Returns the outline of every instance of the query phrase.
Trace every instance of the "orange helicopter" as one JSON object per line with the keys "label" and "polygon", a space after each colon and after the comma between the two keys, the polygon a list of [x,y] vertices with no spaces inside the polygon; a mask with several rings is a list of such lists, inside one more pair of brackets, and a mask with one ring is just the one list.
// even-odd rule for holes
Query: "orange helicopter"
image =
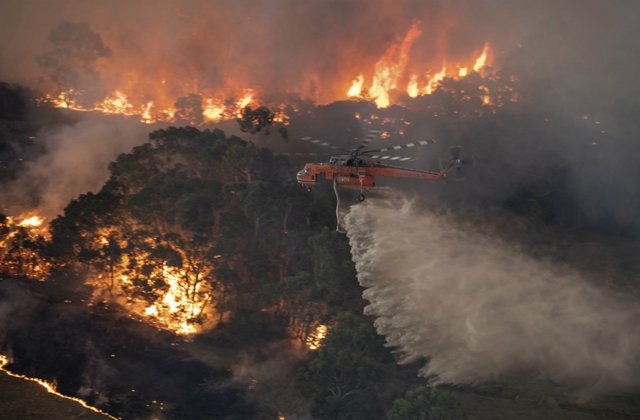
{"label": "orange helicopter", "polygon": [[[321,178],[323,174],[325,179],[333,182],[333,188],[337,200],[336,205],[337,231],[342,233],[346,232],[341,222],[340,209],[340,198],[337,185],[354,186],[361,188],[357,199],[361,202],[365,200],[364,189],[375,187],[375,180],[376,176],[387,177],[395,177],[434,180],[445,177],[450,170],[454,170],[456,179],[462,179],[462,166],[474,163],[472,158],[461,159],[462,148],[457,146],[450,148],[451,158],[447,161],[441,161],[441,168],[438,172],[407,168],[384,164],[380,162],[386,160],[400,162],[411,160],[413,158],[396,155],[386,155],[387,152],[394,152],[405,148],[409,149],[418,146],[425,146],[436,142],[425,140],[376,149],[363,150],[372,140],[380,134],[380,130],[371,130],[359,146],[352,150],[339,155],[332,155],[327,163],[306,163],[303,169],[298,172],[296,176],[298,183],[310,190]],[[328,146],[335,150],[341,149],[321,140],[303,136],[300,140],[323,146]]]}
{"label": "orange helicopter", "polygon": [[[423,140],[384,148],[365,150],[366,144],[362,144],[356,148],[345,154],[331,156],[328,162],[320,163],[307,163],[297,174],[297,181],[309,190],[316,184],[323,174],[325,179],[331,181],[336,185],[356,186],[360,188],[359,201],[365,201],[364,189],[375,187],[375,176],[395,177],[434,180],[444,177],[450,170],[455,169],[457,173],[457,178],[460,178],[462,165],[471,163],[471,159],[461,159],[461,147],[454,147],[450,148],[451,158],[447,161],[441,163],[441,168],[438,172],[406,168],[383,164],[380,160],[401,161],[413,160],[409,157],[384,155],[384,153],[419,146],[424,146],[434,142]],[[310,137],[303,137],[300,139],[327,147],[328,143],[315,140]],[[367,143],[378,134],[380,130],[371,130],[363,143]]]}

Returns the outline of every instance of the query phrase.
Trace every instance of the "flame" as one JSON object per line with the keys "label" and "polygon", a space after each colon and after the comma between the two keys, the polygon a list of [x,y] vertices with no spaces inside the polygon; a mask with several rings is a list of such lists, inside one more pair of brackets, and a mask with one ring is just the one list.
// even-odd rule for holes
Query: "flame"
{"label": "flame", "polygon": [[489,48],[489,44],[485,43],[482,53],[475,61],[473,68],[474,72],[479,72],[484,68],[487,63],[488,54]]}
{"label": "flame", "polygon": [[223,117],[225,110],[224,105],[217,102],[212,98],[208,98],[205,102],[205,107],[203,113],[203,115],[206,121],[220,121]]}
{"label": "flame", "polygon": [[[137,117],[141,123],[149,124],[160,122],[174,122],[177,110],[173,104],[175,100],[163,105],[153,100],[139,103],[135,103],[123,90],[118,89],[108,96],[90,106],[80,105],[74,98],[83,93],[71,89],[55,94],[45,94],[38,103],[52,104],[54,107],[83,112],[99,112],[106,114]],[[241,116],[242,109],[256,102],[256,91],[252,89],[243,89],[235,103],[226,103],[225,99],[209,96],[203,98],[204,108],[202,112],[204,122],[218,122],[222,120],[235,118]]]}
{"label": "flame", "polygon": [[418,80],[417,74],[416,76],[415,74],[411,76],[410,81],[407,87],[407,93],[411,98],[415,98],[419,95]]}
{"label": "flame", "polygon": [[45,219],[42,217],[37,215],[33,215],[22,219],[21,221],[17,223],[18,226],[31,228],[34,227],[39,227],[43,225]]}
{"label": "flame", "polygon": [[423,91],[423,94],[429,95],[433,93],[437,88],[442,80],[446,77],[446,66],[443,65],[442,69],[437,73],[432,76],[427,83]]}
{"label": "flame", "polygon": [[148,124],[152,123],[154,120],[151,113],[151,110],[153,106],[153,101],[149,101],[144,107],[141,114],[141,118],[140,119],[142,123]]}
{"label": "flame", "polygon": [[23,246],[25,241],[35,242],[43,238],[48,239],[50,235],[48,227],[45,223],[45,218],[32,212],[14,217],[8,216],[0,230],[0,271],[14,277],[23,277],[45,281],[51,265],[42,257],[37,249]]}
{"label": "flame", "polygon": [[273,121],[277,123],[280,123],[284,125],[289,125],[290,121],[290,117],[286,114],[284,105],[280,105],[278,110],[274,113],[274,117]]}
{"label": "flame", "polygon": [[[409,52],[413,43],[421,34],[417,22],[414,22],[402,40],[389,46],[381,58],[376,62],[372,82],[367,92],[379,108],[384,108],[389,106],[391,102],[390,94],[398,85],[402,79],[407,77],[405,72],[409,58]],[[443,64],[440,71],[427,77],[427,81],[422,85],[418,74],[414,73],[408,76],[406,91],[409,97],[415,98],[421,95],[431,95],[438,89],[445,78],[461,79],[468,76],[470,66],[462,65],[458,66],[455,72],[447,73],[447,67]],[[481,55],[473,59],[473,70],[480,73],[488,63],[490,45],[487,41],[484,45]],[[363,97],[363,91],[364,77],[361,73],[352,83],[347,93],[347,97]]]}
{"label": "flame", "polygon": [[[111,299],[123,305],[127,310],[160,328],[169,330],[181,335],[192,335],[214,326],[213,317],[215,311],[212,302],[214,296],[211,284],[205,278],[201,261],[195,261],[195,257],[178,247],[183,266],[176,267],[165,264],[152,264],[150,255],[146,252],[138,250],[134,253],[125,253],[119,261],[109,265],[108,269],[96,268],[94,274],[86,281],[95,288],[94,299]],[[119,235],[114,228],[101,228],[96,239],[96,251],[101,252]],[[142,298],[136,289],[144,278],[154,283],[154,294]],[[120,249],[126,249],[129,243],[124,239],[117,239]],[[154,238],[148,238],[148,245],[153,246]]]}
{"label": "flame", "polygon": [[317,326],[313,333],[309,334],[305,340],[305,344],[309,350],[316,350],[321,347],[322,342],[326,336],[328,330],[328,326],[322,324]]}
{"label": "flame", "polygon": [[252,89],[246,89],[243,95],[236,103],[236,112],[235,114],[237,118],[242,118],[242,110],[249,105],[254,101],[254,97],[255,91]]}
{"label": "flame", "polygon": [[93,109],[100,111],[106,114],[112,114],[135,115],[136,113],[133,106],[128,102],[127,95],[120,91],[115,91],[113,95],[109,97],[104,100]]}
{"label": "flame", "polygon": [[[262,103],[262,93],[230,75],[224,84],[214,89],[201,80],[181,80],[166,69],[155,75],[136,71],[135,67],[123,70],[122,83],[101,99],[91,103],[86,92],[76,89],[45,93],[39,101],[56,107],[85,112],[96,112],[129,116],[147,124],[176,121],[177,104],[181,98],[198,95],[201,100],[202,116],[194,115],[188,120],[195,124],[215,123],[240,117],[243,109],[250,105],[265,105],[271,108],[279,107],[278,103]],[[422,34],[418,21],[414,21],[405,34],[389,45],[369,69],[355,67],[352,74],[357,75],[345,91],[345,86],[324,86],[311,96],[311,100],[321,96],[326,103],[345,98],[360,98],[374,101],[379,108],[388,107],[392,101],[393,92],[404,89],[410,98],[434,93],[440,86],[445,77],[457,80],[469,76],[472,72],[483,73],[488,65],[491,57],[490,44],[485,42],[479,55],[477,51],[466,60],[455,57],[456,66],[452,66],[448,72],[445,66],[433,66],[434,62],[417,62],[418,58],[409,54]],[[446,55],[439,55],[436,59],[444,64],[448,62]],[[329,92],[343,91],[345,93],[333,95]],[[288,120],[284,115],[275,122]]]}
{"label": "flame", "polygon": [[347,97],[357,97],[361,95],[364,82],[364,76],[365,75],[361,74],[354,80],[353,80],[352,84],[347,93]]}
{"label": "flame", "polygon": [[0,371],[1,371],[12,377],[18,378],[37,383],[44,388],[47,392],[64,399],[76,402],[85,408],[113,419],[117,420],[117,418],[97,408],[87,404],[84,400],[59,393],[56,389],[55,384],[42,379],[14,373],[8,370],[6,367],[10,362],[9,358],[5,355],[0,355]]}
{"label": "flame", "polygon": [[483,105],[491,105],[492,103],[492,99],[491,97],[489,88],[483,85],[482,85],[478,87],[478,89],[482,94],[482,99]]}
{"label": "flame", "polygon": [[382,57],[375,65],[373,80],[369,92],[379,108],[387,108],[390,104],[389,92],[396,88],[400,79],[404,73],[408,60],[410,47],[422,32],[417,27],[417,22],[414,22],[405,36],[399,44],[392,44],[386,51]]}

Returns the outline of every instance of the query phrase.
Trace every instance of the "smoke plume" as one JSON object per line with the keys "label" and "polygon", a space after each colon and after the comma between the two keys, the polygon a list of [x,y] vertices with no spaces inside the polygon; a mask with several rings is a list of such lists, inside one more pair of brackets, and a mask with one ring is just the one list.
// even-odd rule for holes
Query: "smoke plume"
{"label": "smoke plume", "polygon": [[636,350],[640,344],[640,311],[637,304],[612,292],[595,287],[576,269],[529,255],[518,247],[480,231],[471,223],[462,224],[450,216],[417,210],[416,204],[408,201],[379,199],[353,207],[347,218],[348,233],[360,284],[366,288],[364,296],[369,302],[365,312],[376,317],[375,325],[390,346],[397,347],[407,361],[422,357],[431,358],[421,373],[438,375],[441,381],[453,383],[471,383],[500,378],[512,373],[535,372],[536,377],[552,380],[589,394],[629,388],[638,384],[639,366]]}
{"label": "smoke plume", "polygon": [[42,215],[52,218],[61,213],[69,201],[80,194],[90,191],[97,191],[108,178],[108,164],[121,153],[128,152],[132,147],[145,141],[149,127],[137,122],[118,118],[106,118],[96,115],[87,115],[82,119],[73,123],[50,126],[37,135],[36,141],[45,145],[46,152],[26,165],[25,170],[20,173],[18,178],[3,186],[3,190],[0,196],[0,206],[12,212],[19,212],[38,207]]}

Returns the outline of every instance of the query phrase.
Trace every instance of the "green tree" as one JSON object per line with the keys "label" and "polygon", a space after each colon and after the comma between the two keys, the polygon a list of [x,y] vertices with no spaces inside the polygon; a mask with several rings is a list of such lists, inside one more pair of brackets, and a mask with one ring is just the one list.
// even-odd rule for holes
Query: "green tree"
{"label": "green tree", "polygon": [[240,127],[241,131],[255,134],[264,130],[264,134],[269,135],[270,133],[270,129],[278,124],[278,132],[285,141],[288,141],[288,132],[285,124],[280,124],[276,123],[276,115],[266,107],[263,106],[253,109],[247,106],[241,112],[237,121]]}
{"label": "green tree", "polygon": [[462,420],[467,419],[458,400],[449,392],[434,387],[426,386],[420,386],[406,392],[405,396],[394,401],[392,409],[387,413],[387,420]]}
{"label": "green tree", "polygon": [[390,352],[384,346],[384,339],[377,334],[370,319],[362,315],[343,313],[338,316],[336,325],[330,329],[320,348],[310,354],[309,360],[299,371],[297,376],[298,386],[302,392],[312,400],[312,414],[321,418],[352,419],[377,418],[383,409],[378,393],[378,388],[385,380],[386,365],[393,362]]}
{"label": "green tree", "polygon": [[255,109],[255,110],[247,106],[241,112],[241,114],[237,121],[242,132],[249,132],[254,135],[264,129],[266,134],[269,134],[269,128],[273,125],[275,116],[267,107],[261,106]]}

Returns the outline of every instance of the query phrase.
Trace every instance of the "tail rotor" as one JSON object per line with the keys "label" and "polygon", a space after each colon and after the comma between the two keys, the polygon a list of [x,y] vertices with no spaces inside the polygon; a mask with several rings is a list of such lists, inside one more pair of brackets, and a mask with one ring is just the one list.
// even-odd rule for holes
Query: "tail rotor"
{"label": "tail rotor", "polygon": [[466,172],[465,167],[473,166],[474,162],[473,157],[469,155],[463,157],[462,146],[454,146],[449,149],[450,155],[450,159],[447,161],[441,161],[441,167],[444,171],[444,169],[448,168],[448,173],[452,173],[452,178],[457,181],[465,179],[465,174]]}

